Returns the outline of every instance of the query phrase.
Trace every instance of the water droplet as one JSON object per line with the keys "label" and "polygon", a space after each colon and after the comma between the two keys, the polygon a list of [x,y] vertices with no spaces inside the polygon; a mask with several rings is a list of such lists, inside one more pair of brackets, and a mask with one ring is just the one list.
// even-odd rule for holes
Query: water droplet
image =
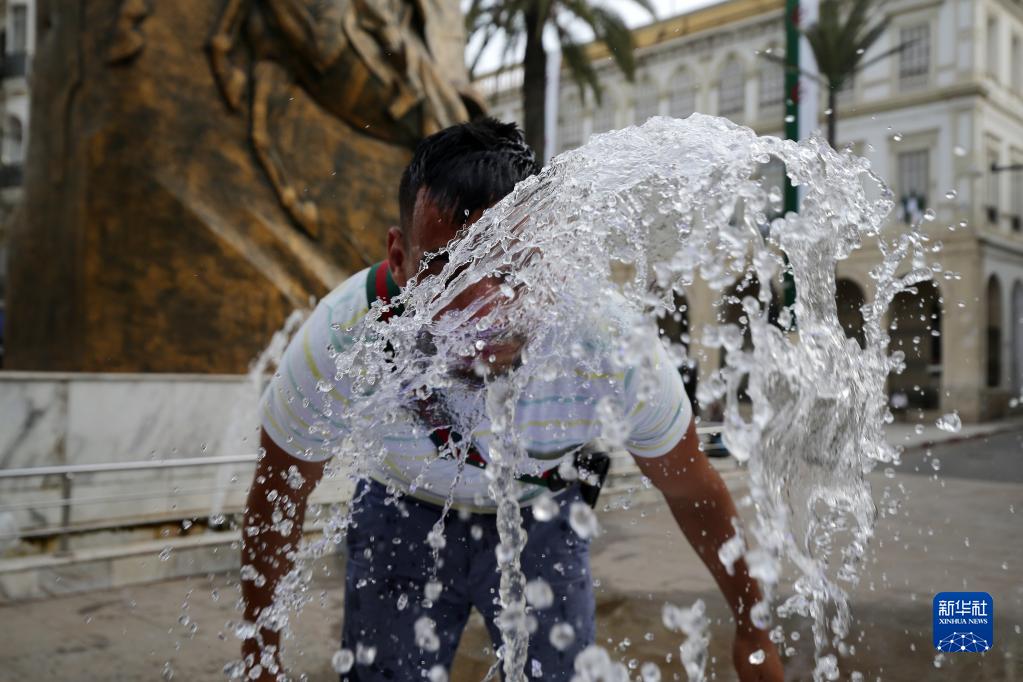
{"label": "water droplet", "polygon": [[440,641],[435,629],[435,624],[433,620],[426,616],[422,616],[414,623],[414,633],[416,646],[428,652],[436,652],[440,646]]}
{"label": "water droplet", "polygon": [[331,664],[333,669],[336,673],[343,674],[348,673],[351,669],[355,661],[355,656],[351,650],[343,648],[334,653],[331,659]]}
{"label": "water droplet", "polygon": [[955,189],[951,190],[950,190],[945,193],[945,198],[949,200],[953,200],[957,197],[957,193]]}
{"label": "water droplet", "polygon": [[551,606],[554,598],[552,589],[548,583],[541,578],[537,578],[528,582],[525,587],[525,596],[528,603],[535,608],[540,609],[545,609]]}
{"label": "water droplet", "polygon": [[953,150],[955,156],[959,157],[963,157],[967,155],[967,151],[963,146],[956,145]]}
{"label": "water droplet", "polygon": [[361,642],[356,644],[356,662],[360,665],[368,666],[372,664],[375,659],[377,652],[377,648],[373,646],[365,646]]}
{"label": "water droplet", "polygon": [[563,651],[569,647],[574,642],[575,638],[574,628],[569,623],[557,623],[550,629],[549,639],[550,643],[559,651]]}
{"label": "water droplet", "polygon": [[443,588],[442,584],[438,581],[432,580],[427,582],[424,588],[424,593],[427,599],[432,602],[436,602],[440,598]]}
{"label": "water droplet", "polygon": [[439,550],[443,549],[446,545],[446,540],[444,536],[442,528],[433,528],[427,536],[427,542],[432,549]]}
{"label": "water droplet", "polygon": [[159,559],[162,561],[167,561],[171,558],[172,552],[171,547],[165,547],[159,554]]}
{"label": "water droplet", "polygon": [[894,133],[892,137],[893,141],[897,142],[901,142],[903,138],[902,134],[898,133]]}
{"label": "water droplet", "polygon": [[542,522],[549,521],[557,516],[558,512],[558,504],[549,493],[543,493],[535,502],[531,508],[532,514],[535,519]]}
{"label": "water droplet", "polygon": [[766,657],[765,653],[762,649],[758,649],[751,653],[748,658],[749,662],[754,665],[759,665],[763,663]]}
{"label": "water droplet", "polygon": [[640,673],[642,682],[661,682],[661,673],[659,668],[654,662],[647,662],[643,663],[640,669]]}
{"label": "water droplet", "polygon": [[962,425],[961,419],[958,413],[953,411],[938,418],[936,422],[936,426],[943,431],[953,433],[957,433],[961,431]]}
{"label": "water droplet", "polygon": [[586,539],[590,539],[597,536],[600,531],[599,524],[595,514],[590,506],[584,502],[577,501],[572,503],[570,510],[570,524],[572,528],[580,538]]}

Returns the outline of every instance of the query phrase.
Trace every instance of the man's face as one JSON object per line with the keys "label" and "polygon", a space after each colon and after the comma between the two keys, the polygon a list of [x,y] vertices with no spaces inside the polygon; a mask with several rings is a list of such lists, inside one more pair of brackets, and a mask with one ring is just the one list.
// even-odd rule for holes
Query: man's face
{"label": "man's face", "polygon": [[[447,253],[442,251],[463,227],[475,223],[482,214],[482,210],[471,213],[463,223],[451,220],[451,210],[442,210],[424,189],[420,189],[416,200],[410,228],[406,235],[393,226],[388,233],[388,264],[396,283],[403,288],[418,272],[427,254],[434,254],[426,268],[424,274],[438,275],[449,260]],[[504,335],[500,338],[486,340],[476,359],[482,362],[492,371],[499,373],[517,366],[525,339]],[[436,317],[441,317],[447,312],[466,308],[482,297],[490,297],[489,301],[473,314],[474,320],[492,313],[501,299],[499,294],[500,280],[488,276],[462,290]]]}

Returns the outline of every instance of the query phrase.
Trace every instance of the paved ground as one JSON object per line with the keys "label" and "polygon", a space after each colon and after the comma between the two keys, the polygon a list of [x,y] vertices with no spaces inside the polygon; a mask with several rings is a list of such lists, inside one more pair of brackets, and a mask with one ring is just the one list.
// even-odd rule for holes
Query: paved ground
{"label": "paved ground", "polygon": [[[893,495],[902,502],[898,511],[880,517],[872,557],[853,599],[856,651],[842,660],[843,679],[856,669],[870,680],[1023,680],[1023,496],[1023,427],[1014,429],[966,440],[908,451],[897,471],[872,475],[876,499],[880,502]],[[0,608],[0,680],[159,680],[165,669],[177,680],[217,680],[236,647],[227,622],[237,617],[235,576],[215,575],[41,601]],[[649,505],[604,516],[605,535],[594,546],[594,568],[599,584],[599,637],[624,660],[658,661],[667,679],[685,679],[677,663],[678,639],[659,624],[663,601],[686,605],[698,598],[707,600],[713,619],[711,653],[712,680],[734,680],[728,661],[729,626],[726,609],[709,578],[660,505]],[[996,629],[994,649],[986,654],[951,655],[936,664],[930,640],[931,600],[936,591],[963,589],[989,591],[995,599]],[[318,566],[313,601],[296,623],[297,639],[287,648],[291,664],[314,680],[334,680],[327,665],[339,632],[341,567],[336,559]],[[452,680],[479,681],[490,663],[489,644],[479,622],[467,630]],[[789,680],[809,678],[808,633],[804,630],[787,667]],[[742,474],[728,476],[738,495],[742,493]],[[924,442],[927,435],[908,431],[908,437]],[[937,473],[931,464],[940,459]]]}

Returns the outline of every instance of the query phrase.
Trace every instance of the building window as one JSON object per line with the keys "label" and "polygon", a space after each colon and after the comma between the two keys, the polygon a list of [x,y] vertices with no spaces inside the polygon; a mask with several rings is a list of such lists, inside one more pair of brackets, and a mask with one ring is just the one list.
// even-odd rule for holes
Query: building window
{"label": "building window", "polygon": [[987,287],[987,360],[986,383],[988,387],[995,388],[1001,386],[1002,372],[1002,309],[1000,281],[993,275],[989,279]]}
{"label": "building window", "polygon": [[783,109],[785,80],[783,67],[777,63],[765,60],[760,69],[758,83],[758,105],[759,111],[758,115],[760,119],[781,115]]}
{"label": "building window", "polygon": [[988,181],[987,186],[986,209],[988,224],[997,225],[999,220],[1000,200],[1000,187],[1001,177],[999,173],[993,171],[992,168],[999,164],[999,155],[997,149],[992,148],[988,150],[987,159]]}
{"label": "building window", "polygon": [[741,119],[744,113],[745,105],[745,80],[741,63],[735,59],[730,59],[720,73],[719,82],[718,114],[725,117],[733,117]]}
{"label": "building window", "polygon": [[899,32],[899,45],[907,45],[899,54],[899,78],[901,87],[913,87],[926,84],[930,68],[930,28],[928,24],[919,25],[901,28]]}
{"label": "building window", "polygon": [[566,97],[560,106],[558,126],[558,148],[559,152],[578,147],[582,142],[582,118],[579,97],[573,94]]}
{"label": "building window", "polygon": [[1019,35],[1013,35],[1011,40],[1010,57],[1011,61],[1010,66],[1010,83],[1013,90],[1018,94],[1023,95],[1023,51]]}
{"label": "building window", "polygon": [[27,50],[28,24],[28,9],[26,5],[22,4],[12,5],[10,43],[8,51],[9,54],[24,54]]}
{"label": "building window", "polygon": [[999,57],[998,26],[995,16],[989,16],[987,22],[986,34],[987,68],[987,75],[995,81],[999,81],[999,66],[998,61]]}
{"label": "building window", "polygon": [[596,107],[593,114],[593,134],[605,132],[611,130],[614,126],[615,120],[615,106],[612,95],[605,89],[602,93],[601,102]]}
{"label": "building window", "polygon": [[929,151],[925,149],[899,153],[897,159],[898,183],[900,202],[899,210],[902,223],[914,224],[919,221],[928,204],[929,168]]}
{"label": "building window", "polygon": [[649,79],[644,79],[637,84],[636,88],[634,116],[634,124],[641,125],[650,118],[659,114],[659,104],[660,94],[656,83]]}
{"label": "building window", "polygon": [[[1023,178],[1020,171],[1008,173],[1010,181],[1014,190],[1010,193],[1012,198],[1012,214],[1010,218],[1010,227],[1015,232],[1023,231]],[[1023,154],[1014,153],[1011,162],[1014,166],[1018,166],[1023,167]]]}
{"label": "building window", "polygon": [[688,69],[680,69],[673,78],[670,87],[669,112],[671,116],[679,118],[686,118],[695,111],[696,95],[696,88],[691,73]]}
{"label": "building window", "polygon": [[0,154],[2,154],[2,160],[5,165],[16,165],[22,163],[24,159],[24,134],[22,122],[15,116],[8,115],[4,120],[2,135],[2,145],[0,145]]}

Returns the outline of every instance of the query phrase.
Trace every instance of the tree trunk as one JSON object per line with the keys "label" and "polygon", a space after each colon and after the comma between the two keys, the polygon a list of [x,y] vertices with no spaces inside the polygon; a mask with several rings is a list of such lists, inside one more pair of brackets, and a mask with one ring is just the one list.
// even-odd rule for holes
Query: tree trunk
{"label": "tree trunk", "polygon": [[832,148],[836,148],[837,118],[837,93],[835,88],[829,86],[828,95],[828,109],[826,113],[827,119],[827,131],[828,141]]}
{"label": "tree trunk", "polygon": [[542,35],[546,17],[542,16],[535,2],[530,7],[525,14],[526,45],[524,58],[523,103],[523,125],[527,143],[532,147],[538,160],[545,161],[546,126],[546,83],[547,57],[543,45]]}

